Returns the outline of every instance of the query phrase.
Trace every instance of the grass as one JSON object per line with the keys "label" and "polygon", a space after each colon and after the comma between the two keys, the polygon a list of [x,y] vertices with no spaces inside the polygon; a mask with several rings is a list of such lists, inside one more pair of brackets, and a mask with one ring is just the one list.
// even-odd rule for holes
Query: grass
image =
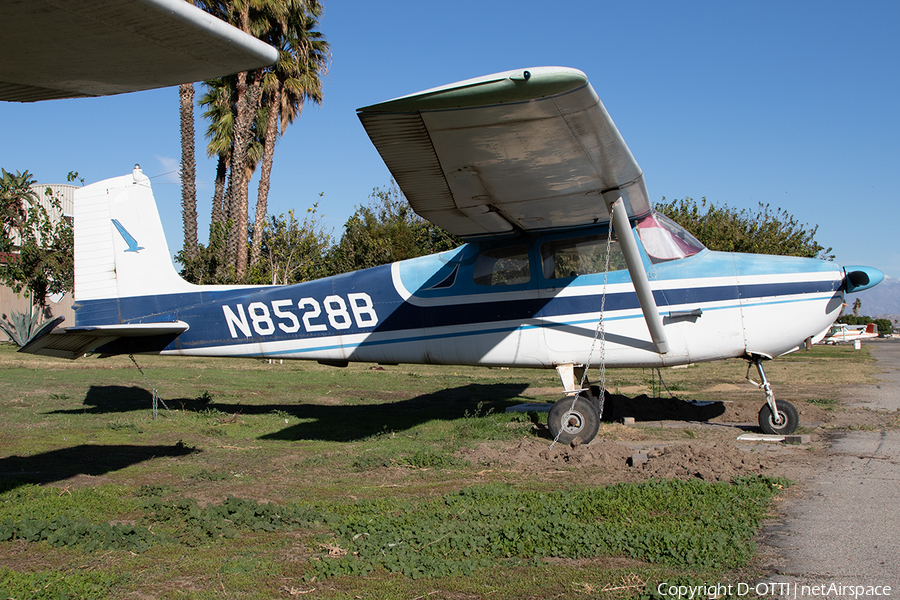
{"label": "grass", "polygon": [[[747,562],[753,551],[750,541],[781,483],[767,478],[724,483],[649,482],[602,487],[587,484],[584,469],[562,469],[551,474],[485,468],[460,458],[459,449],[485,442],[536,438],[545,414],[504,414],[510,404],[556,400],[559,383],[554,371],[401,365],[380,371],[356,364],[342,370],[308,363],[269,364],[265,361],[138,357],[138,363],[167,406],[153,419],[148,385],[127,358],[56,360],[17,354],[11,346],[0,346],[0,540],[0,597],[145,598],[294,597],[312,593],[323,598],[409,598],[437,593],[505,598],[589,595],[607,587],[604,597],[652,596],[651,581],[720,581]],[[774,383],[799,380],[812,373],[829,386],[867,376],[867,353],[819,347],[772,363],[767,370]],[[721,399],[708,389],[721,382],[736,383],[745,375],[744,362],[731,361],[662,372],[668,386],[684,398]],[[609,389],[653,383],[648,370],[609,371]]]}

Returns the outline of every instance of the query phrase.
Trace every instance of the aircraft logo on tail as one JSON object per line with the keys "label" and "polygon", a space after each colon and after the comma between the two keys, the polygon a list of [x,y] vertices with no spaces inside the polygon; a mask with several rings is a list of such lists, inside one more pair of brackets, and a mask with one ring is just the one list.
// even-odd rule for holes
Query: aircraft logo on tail
{"label": "aircraft logo on tail", "polygon": [[112,222],[122,236],[128,247],[125,251],[128,252],[138,252],[145,248],[138,246],[137,242],[118,220],[112,218]]}

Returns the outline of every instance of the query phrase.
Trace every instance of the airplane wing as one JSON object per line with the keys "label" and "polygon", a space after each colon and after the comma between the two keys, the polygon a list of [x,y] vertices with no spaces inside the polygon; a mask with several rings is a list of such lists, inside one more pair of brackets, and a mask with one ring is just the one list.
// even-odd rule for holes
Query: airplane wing
{"label": "airplane wing", "polygon": [[584,73],[571,68],[541,67],[511,71],[460,82],[358,109],[361,122],[414,210],[422,217],[465,239],[474,239],[511,233],[517,230],[536,231],[571,228],[610,220],[604,196],[623,197],[629,217],[641,217],[651,210],[642,172]]}
{"label": "airplane wing", "polygon": [[176,85],[261,67],[274,63],[279,56],[276,49],[201,10],[185,0],[0,0],[0,10],[3,14],[4,32],[0,39],[0,100],[26,102],[52,99],[109,95]]}
{"label": "airplane wing", "polygon": [[56,328],[65,318],[58,316],[55,320],[49,321],[24,345],[18,351],[20,352],[71,359],[77,358],[87,353],[104,351],[118,353],[157,352],[168,345],[179,335],[188,329],[188,324],[181,321],[155,323],[123,324],[62,328]]}

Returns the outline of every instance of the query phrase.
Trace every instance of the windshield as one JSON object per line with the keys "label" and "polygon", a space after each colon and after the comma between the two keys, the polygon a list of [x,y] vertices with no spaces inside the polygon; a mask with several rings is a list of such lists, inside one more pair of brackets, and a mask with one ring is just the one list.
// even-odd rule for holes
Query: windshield
{"label": "windshield", "polygon": [[637,223],[637,228],[641,241],[648,255],[653,263],[683,258],[694,255],[704,249],[704,245],[682,227],[667,217],[655,211]]}

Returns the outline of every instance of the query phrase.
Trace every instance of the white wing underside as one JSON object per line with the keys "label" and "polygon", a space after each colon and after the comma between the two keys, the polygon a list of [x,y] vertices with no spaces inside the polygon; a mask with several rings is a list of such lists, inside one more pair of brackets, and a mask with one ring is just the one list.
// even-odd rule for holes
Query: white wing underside
{"label": "white wing underside", "polygon": [[574,69],[543,67],[496,74],[447,86],[359,109],[358,117],[414,210],[422,217],[463,238],[474,239],[509,234],[518,231],[541,231],[577,227],[610,220],[603,195],[622,196],[630,217],[641,217],[651,209],[641,170],[585,75]]}
{"label": "white wing underside", "polygon": [[279,56],[275,49],[183,0],[0,0],[4,29],[0,42],[0,100],[25,102],[52,99],[109,95],[170,86],[212,78],[272,64]]}

